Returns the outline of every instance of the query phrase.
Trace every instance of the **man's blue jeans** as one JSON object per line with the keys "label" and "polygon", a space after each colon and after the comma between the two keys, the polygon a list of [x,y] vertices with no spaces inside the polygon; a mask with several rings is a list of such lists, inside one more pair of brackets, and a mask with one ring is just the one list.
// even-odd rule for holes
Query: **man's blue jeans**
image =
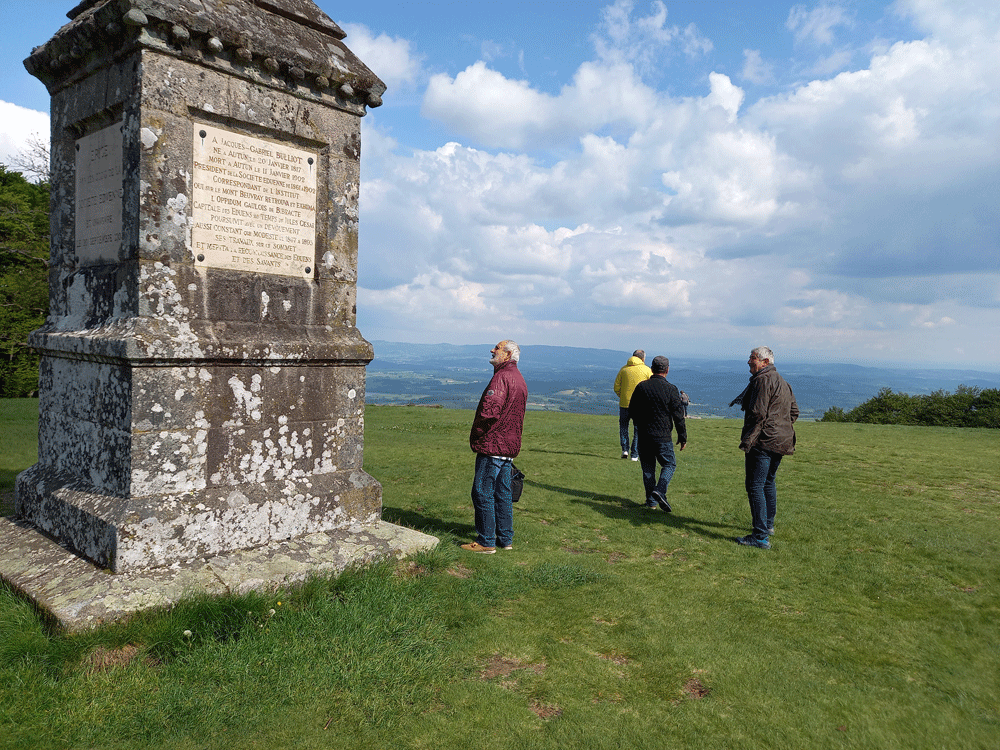
{"label": "man's blue jeans", "polygon": [[513,540],[513,509],[511,487],[511,460],[495,458],[477,453],[476,460],[474,481],[471,494],[475,513],[475,522],[478,543],[483,547],[510,546]]}
{"label": "man's blue jeans", "polygon": [[745,485],[751,512],[753,527],[753,539],[764,540],[768,538],[768,529],[773,528],[776,511],[776,488],[775,477],[783,455],[759,449],[753,448],[745,454]]}
{"label": "man's blue jeans", "polygon": [[[641,442],[639,448],[639,461],[642,472],[647,505],[653,501],[651,495],[654,490],[659,491],[662,496],[666,498],[668,486],[676,468],[676,460],[672,441],[659,441],[646,437]],[[662,467],[657,481],[655,474],[657,462]]]}
{"label": "man's blue jeans", "polygon": [[638,431],[633,427],[633,435],[630,452],[629,447],[629,411],[627,407],[625,408],[619,407],[620,440],[621,448],[623,454],[628,453],[633,458],[638,457]]}

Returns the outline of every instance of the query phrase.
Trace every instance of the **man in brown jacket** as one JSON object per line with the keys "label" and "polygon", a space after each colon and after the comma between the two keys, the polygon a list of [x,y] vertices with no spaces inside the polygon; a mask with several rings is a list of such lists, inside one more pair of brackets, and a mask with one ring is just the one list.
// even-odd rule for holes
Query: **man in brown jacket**
{"label": "man in brown jacket", "polygon": [[761,346],[753,349],[748,360],[751,376],[749,385],[730,405],[739,403],[745,414],[740,446],[745,453],[745,483],[753,524],[752,534],[735,539],[739,544],[766,549],[770,548],[769,536],[773,534],[776,509],[776,491],[775,476],[783,456],[793,454],[795,445],[794,424],[800,413],[791,388],[774,367],[774,356],[770,348]]}

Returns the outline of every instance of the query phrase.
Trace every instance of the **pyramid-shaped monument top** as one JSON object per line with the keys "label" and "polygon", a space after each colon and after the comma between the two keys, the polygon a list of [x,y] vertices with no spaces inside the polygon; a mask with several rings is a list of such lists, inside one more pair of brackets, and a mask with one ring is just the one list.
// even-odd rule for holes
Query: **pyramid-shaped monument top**
{"label": "pyramid-shaped monument top", "polygon": [[133,47],[148,47],[252,77],[263,76],[319,91],[333,90],[348,104],[379,107],[386,86],[342,41],[347,34],[310,0],[84,0],[66,14],[71,20],[45,44],[33,50],[24,67],[45,83],[51,93],[81,78]]}

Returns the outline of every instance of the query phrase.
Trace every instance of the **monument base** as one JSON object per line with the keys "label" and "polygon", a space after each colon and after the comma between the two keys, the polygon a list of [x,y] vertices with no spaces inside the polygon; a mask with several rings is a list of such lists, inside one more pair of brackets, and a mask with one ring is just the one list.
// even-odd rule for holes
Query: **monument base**
{"label": "monument base", "polygon": [[81,631],[125,617],[141,610],[169,606],[186,594],[201,592],[212,594],[243,593],[252,590],[269,590],[301,581],[313,574],[337,574],[349,566],[390,558],[400,558],[436,547],[438,538],[382,521],[298,537],[260,547],[181,562],[164,567],[113,574],[100,569],[51,540],[26,523],[0,517],[0,577],[69,631]]}
{"label": "monument base", "polygon": [[381,512],[381,489],[377,481],[361,470],[347,470],[301,478],[203,489],[195,492],[124,498],[103,493],[78,479],[35,464],[17,477],[16,516],[60,541],[98,566],[120,574],[259,546],[308,534],[377,523]]}

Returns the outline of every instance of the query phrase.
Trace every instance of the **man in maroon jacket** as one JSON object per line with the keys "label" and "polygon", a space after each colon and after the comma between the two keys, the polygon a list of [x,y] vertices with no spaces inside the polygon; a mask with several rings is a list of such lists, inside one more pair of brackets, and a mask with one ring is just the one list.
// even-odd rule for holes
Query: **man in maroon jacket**
{"label": "man in maroon jacket", "polygon": [[510,551],[513,547],[513,509],[511,489],[511,461],[519,455],[527,397],[527,385],[518,369],[519,347],[515,342],[507,340],[499,342],[491,351],[491,363],[494,368],[494,375],[479,401],[470,435],[470,447],[476,454],[475,474],[472,491],[477,537],[475,542],[461,545],[463,549],[482,554],[494,554],[497,546]]}

